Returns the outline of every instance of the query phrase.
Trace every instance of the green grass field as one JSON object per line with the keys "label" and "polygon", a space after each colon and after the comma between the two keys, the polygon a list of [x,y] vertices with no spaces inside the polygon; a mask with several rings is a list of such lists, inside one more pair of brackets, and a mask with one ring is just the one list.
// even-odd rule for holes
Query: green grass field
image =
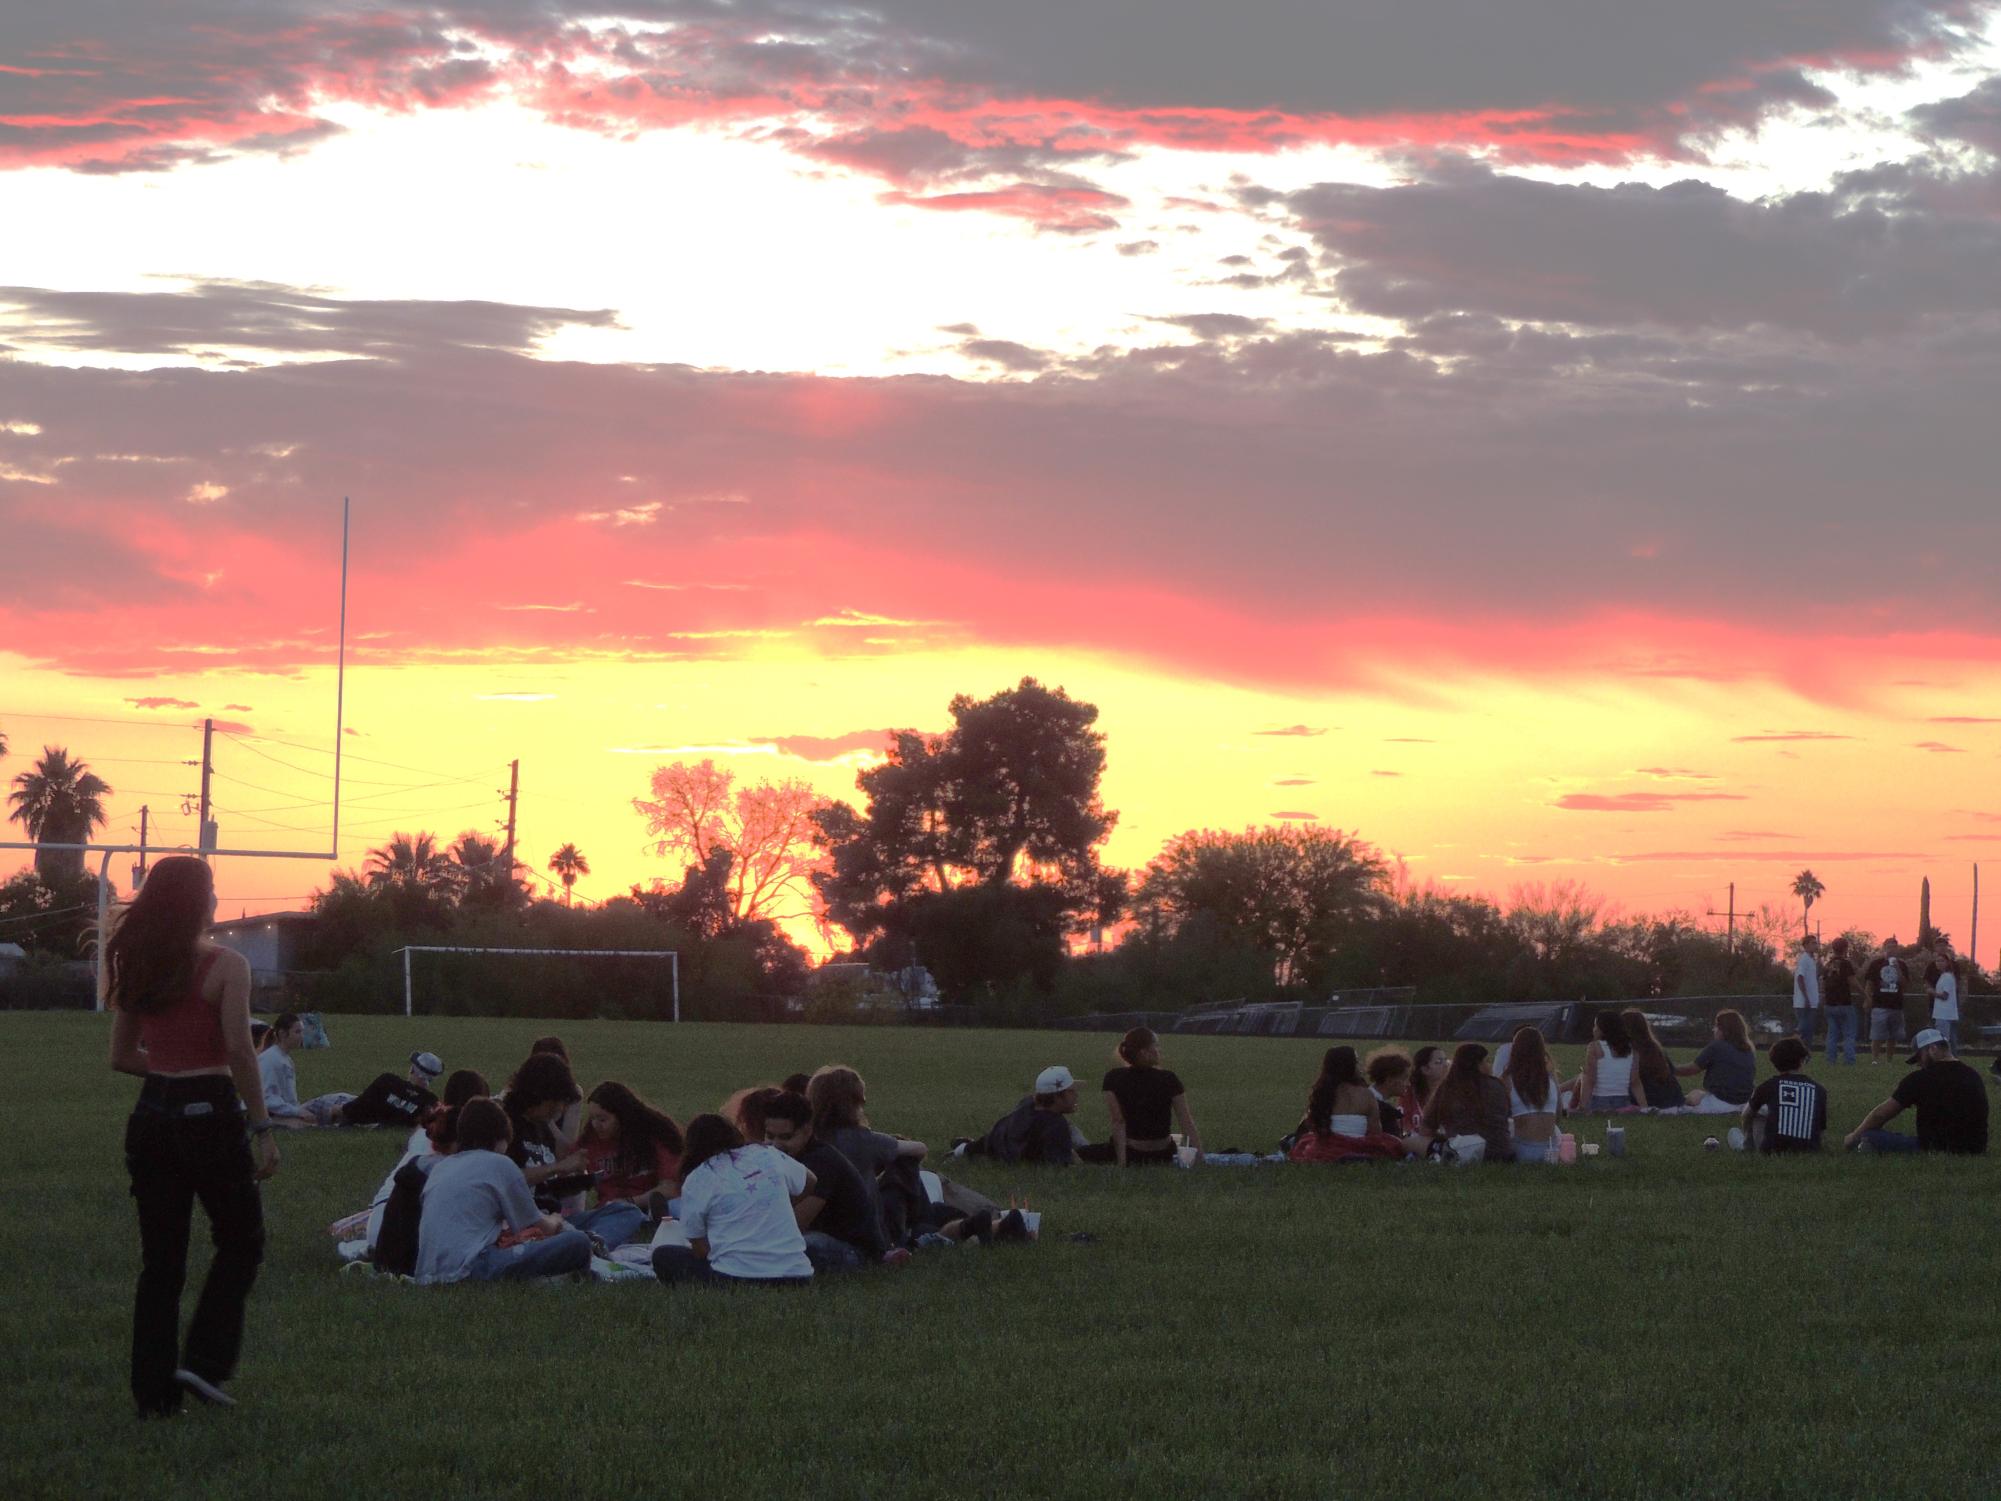
{"label": "green grass field", "polygon": [[[958,1176],[995,1197],[1024,1191],[1046,1215],[1039,1245],[947,1253],[795,1292],[668,1291],[656,1285],[414,1288],[341,1275],[324,1226],[365,1201],[399,1150],[390,1132],[291,1134],[265,1200],[271,1234],[233,1413],[194,1410],[174,1424],[135,1424],[124,1384],[136,1240],[119,1145],[136,1082],[105,1070],[103,1020],[75,1014],[0,1015],[17,1094],[1,1177],[5,1402],[0,1494],[11,1496],[891,1497],[1992,1496],[2001,1482],[1990,1426],[2001,1325],[1995,1291],[1998,1159],[1774,1161],[1698,1149],[1713,1120],[1631,1121],[1629,1158],[1552,1168],[1290,1168],[1051,1172],[966,1164]],[[621,1077],[686,1120],[736,1087],[838,1059],[863,1070],[877,1126],[944,1145],[987,1124],[1047,1062],[1095,1078],[1112,1039],[1082,1034],[566,1023],[580,1083]],[[1260,1039],[1169,1039],[1208,1144],[1265,1150],[1297,1117],[1321,1044]],[[421,1044],[500,1083],[540,1027],[528,1021],[331,1018],[333,1050],[299,1054],[302,1093],[356,1087]],[[1847,1130],[1902,1072],[1865,1064],[1833,1073],[1833,1134]],[[1078,1121],[1101,1137],[1103,1110],[1089,1098]]]}

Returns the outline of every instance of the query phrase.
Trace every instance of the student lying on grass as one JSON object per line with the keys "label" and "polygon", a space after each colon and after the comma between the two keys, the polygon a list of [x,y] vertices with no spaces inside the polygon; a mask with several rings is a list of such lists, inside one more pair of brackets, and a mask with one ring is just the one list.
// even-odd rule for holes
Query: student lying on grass
{"label": "student lying on grass", "polygon": [[457,1153],[439,1161],[429,1172],[422,1193],[416,1278],[424,1284],[530,1279],[587,1270],[591,1259],[591,1243],[584,1231],[566,1225],[558,1214],[541,1212],[519,1166],[505,1154],[511,1137],[508,1114],[492,1100],[474,1100],[461,1109],[456,1128]]}
{"label": "student lying on grass", "polygon": [[1078,1107],[1077,1083],[1068,1068],[1055,1064],[1041,1071],[1035,1081],[1034,1090],[991,1127],[983,1138],[960,1138],[954,1145],[951,1156],[986,1156],[1007,1164],[1033,1164],[1067,1167],[1077,1160],[1078,1149],[1087,1144],[1068,1119]]}

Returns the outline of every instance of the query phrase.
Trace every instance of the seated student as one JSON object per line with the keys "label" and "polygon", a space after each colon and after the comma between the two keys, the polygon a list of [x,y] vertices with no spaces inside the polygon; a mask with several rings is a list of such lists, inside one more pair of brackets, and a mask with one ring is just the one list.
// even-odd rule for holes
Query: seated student
{"label": "seated student", "polygon": [[252,1046],[255,1052],[261,1054],[269,1045],[272,1034],[271,1024],[260,1021],[253,1021],[251,1025]]}
{"label": "seated student", "polygon": [[734,1125],[747,1142],[758,1143],[764,1141],[765,1123],[763,1112],[765,1101],[782,1091],[780,1085],[765,1084],[738,1089],[724,1100],[718,1112]]}
{"label": "seated student", "polygon": [[351,1126],[392,1125],[407,1128],[417,1125],[439,1103],[430,1086],[443,1072],[443,1065],[434,1053],[419,1051],[411,1054],[406,1075],[402,1077],[386,1072],[380,1074],[345,1106],[341,1116],[343,1124]]}
{"label": "seated student", "polygon": [[805,1097],[810,1081],[810,1074],[803,1072],[797,1072],[786,1077],[778,1087],[783,1092]]}
{"label": "seated student", "polygon": [[[560,1152],[566,1153],[576,1145],[581,1133],[583,1108],[580,1095],[549,1123]],[[530,1054],[553,1054],[574,1072],[574,1067],[564,1043],[559,1036],[547,1035],[536,1039],[531,1045]]]}
{"label": "seated student", "polygon": [[900,1247],[892,1250],[860,1173],[841,1153],[815,1137],[812,1108],[806,1097],[781,1089],[767,1104],[765,1112],[767,1143],[796,1160],[809,1171],[814,1185],[793,1203],[795,1220],[804,1238],[806,1252],[816,1273],[850,1270],[873,1262],[907,1263],[910,1253]]}
{"label": "seated student", "polygon": [[656,1244],[652,1259],[653,1270],[662,1283],[707,1283],[796,1284],[810,1282],[813,1271],[793,1205],[816,1189],[815,1175],[798,1161],[766,1144],[746,1145],[734,1126],[720,1115],[702,1114],[687,1126],[682,1189],[676,1222],[689,1244]]}
{"label": "seated student", "polygon": [[[429,1172],[422,1190],[416,1280],[424,1284],[527,1279],[587,1270],[591,1259],[590,1239],[581,1231],[563,1224],[560,1216],[540,1212],[520,1167],[506,1153],[511,1133],[508,1114],[498,1103],[480,1098],[461,1108],[456,1127],[457,1152],[440,1160]],[[540,1238],[519,1239],[526,1232]]]}
{"label": "seated student", "polygon": [[588,1186],[583,1153],[558,1137],[552,1123],[583,1098],[565,1060],[547,1051],[532,1053],[513,1074],[501,1099],[510,1123],[509,1155],[521,1167],[539,1205],[547,1212],[561,1213],[565,1196],[578,1195]]}
{"label": "seated student", "polygon": [[1703,1088],[1688,1092],[1687,1103],[1696,1114],[1738,1114],[1749,1101],[1756,1083],[1756,1055],[1749,1038],[1748,1025],[1740,1012],[1726,1009],[1715,1014],[1712,1039],[1691,1064],[1675,1069],[1681,1077],[1703,1074]]}
{"label": "seated student", "polygon": [[296,1068],[290,1055],[304,1043],[304,1027],[300,1016],[290,1012],[280,1014],[272,1025],[270,1043],[257,1058],[268,1116],[274,1125],[289,1129],[341,1125],[343,1108],[355,1096],[343,1093],[329,1093],[301,1103],[297,1093]]}
{"label": "seated student", "polygon": [[1493,1163],[1513,1160],[1509,1087],[1491,1075],[1488,1050],[1480,1044],[1468,1042],[1457,1045],[1446,1075],[1433,1095],[1428,1120],[1433,1134],[1442,1141],[1478,1135],[1482,1140],[1482,1160]]}
{"label": "seated student", "polygon": [[1744,1134],[1766,1153],[1817,1152],[1828,1120],[1828,1090],[1802,1072],[1811,1052],[1801,1037],[1783,1037],[1772,1044],[1767,1054],[1776,1073],[1759,1084],[1743,1109],[1740,1124]]}
{"label": "seated student", "polygon": [[455,1150],[456,1107],[440,1106],[427,1116],[425,1125],[415,1132],[416,1143],[409,1146],[380,1185],[370,1204],[364,1241],[372,1254],[380,1236],[385,1214],[400,1176],[411,1163],[421,1163],[427,1172],[431,1159]]}
{"label": "seated student", "polygon": [[1403,1103],[1408,1096],[1414,1068],[1412,1057],[1399,1047],[1386,1047],[1374,1050],[1364,1059],[1363,1070],[1371,1091],[1377,1101],[1383,1133],[1397,1137],[1403,1142],[1406,1155],[1423,1155],[1429,1139],[1408,1120]]}
{"label": "seated student", "polygon": [[[1193,1148],[1197,1164],[1203,1157],[1201,1138],[1188,1105],[1183,1083],[1174,1072],[1162,1067],[1157,1035],[1148,1027],[1136,1027],[1125,1034],[1114,1052],[1120,1064],[1105,1074],[1101,1087],[1111,1125],[1112,1158],[1119,1166],[1174,1163],[1178,1152],[1171,1133],[1170,1117],[1180,1125],[1186,1146]],[[1089,1154],[1079,1154],[1086,1161],[1094,1160]]]}
{"label": "seated student", "polygon": [[1644,1089],[1635,1075],[1633,1049],[1623,1018],[1617,1013],[1606,1009],[1593,1015],[1593,1039],[1587,1046],[1583,1069],[1575,1085],[1576,1108],[1589,1113],[1613,1113],[1645,1105]]}
{"label": "seated student", "polygon": [[[1943,1033],[1927,1027],[1915,1037],[1916,1052],[1907,1060],[1914,1070],[1900,1081],[1889,1098],[1877,1106],[1843,1141],[1847,1148],[1889,1153],[1930,1152],[1976,1155],[1987,1152],[1989,1104],[1978,1072],[1953,1056]],[[1881,1128],[1905,1109],[1915,1107],[1917,1134],[1912,1136],[1888,1131]]]}
{"label": "seated student", "polygon": [[422,1192],[432,1166],[457,1151],[456,1128],[460,1108],[441,1106],[429,1115],[429,1138],[424,1152],[407,1154],[384,1183],[370,1211],[366,1239],[368,1260],[380,1271],[400,1276],[414,1276],[420,1243]]}
{"label": "seated student", "polygon": [[1644,1105],[1653,1110],[1675,1110],[1686,1106],[1686,1097],[1670,1060],[1659,1042],[1645,1013],[1635,1006],[1620,1012],[1633,1052],[1635,1070],[1640,1082]]}
{"label": "seated student", "polygon": [[1548,1163],[1556,1161],[1562,1090],[1543,1035],[1535,1026],[1524,1026],[1516,1030],[1509,1046],[1509,1059],[1502,1078],[1507,1088],[1515,1161]]}
{"label": "seated student", "polygon": [[955,1148],[954,1156],[987,1156],[1004,1163],[1068,1166],[1078,1159],[1079,1138],[1067,1118],[1076,1111],[1078,1100],[1076,1081],[1068,1069],[1059,1065],[1046,1068],[1036,1078],[1033,1091],[994,1124],[984,1138],[964,1141]]}
{"label": "seated student", "polygon": [[664,1212],[666,1204],[678,1191],[684,1139],[678,1124],[621,1083],[609,1080],[596,1086],[587,1098],[580,1149],[596,1192],[597,1206],[569,1219],[572,1224],[597,1236],[609,1248],[635,1239],[646,1221]]}
{"label": "seated student", "polygon": [[1418,1048],[1413,1056],[1411,1074],[1405,1091],[1397,1103],[1403,1115],[1404,1129],[1410,1133],[1426,1134],[1425,1111],[1430,1097],[1449,1068],[1450,1058],[1440,1046],[1427,1044]]}
{"label": "seated student", "polygon": [[1362,1072],[1355,1048],[1338,1044],[1327,1049],[1319,1072],[1309,1092],[1306,1112],[1299,1125],[1289,1155],[1294,1162],[1321,1163],[1402,1158],[1406,1149],[1400,1138],[1383,1130],[1380,1104]]}

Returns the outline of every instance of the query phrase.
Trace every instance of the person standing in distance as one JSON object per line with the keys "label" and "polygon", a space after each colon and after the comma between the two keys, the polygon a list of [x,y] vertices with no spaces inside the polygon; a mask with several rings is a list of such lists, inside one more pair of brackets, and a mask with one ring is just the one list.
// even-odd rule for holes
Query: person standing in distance
{"label": "person standing in distance", "polygon": [[[159,859],[105,947],[113,1010],[110,1067],[145,1079],[126,1129],[124,1150],[140,1227],[142,1261],[134,1305],[130,1385],[141,1419],[177,1414],[186,1391],[211,1404],[234,1405],[223,1389],[238,1364],[248,1297],[266,1244],[258,1183],[280,1164],[249,1027],[250,970],[246,959],[208,939],[217,901],[209,866],[188,856]],[[209,1221],[216,1249],[186,1339],[181,1341],[179,1307],[186,1274],[193,1206],[198,1200]]]}
{"label": "person standing in distance", "polygon": [[1941,938],[1934,946],[1934,959],[1927,980],[1931,1003],[1931,1025],[1944,1036],[1949,1051],[1956,1055],[1960,1014],[1960,986],[1956,962],[1947,944]]}
{"label": "person standing in distance", "polygon": [[1821,974],[1819,960],[1819,940],[1809,933],[1802,940],[1794,965],[1792,1005],[1795,1013],[1796,1033],[1809,1052],[1813,1049],[1822,1002]]}
{"label": "person standing in distance", "polygon": [[1890,1060],[1894,1048],[1902,1045],[1906,1037],[1903,994],[1906,968],[1896,937],[1885,940],[1882,952],[1866,967],[1863,978],[1865,989],[1869,994],[1869,1030],[1872,1064]]}
{"label": "person standing in distance", "polygon": [[1842,1054],[1840,1061],[1853,1066],[1856,1060],[1857,1016],[1853,992],[1856,972],[1849,958],[1849,940],[1843,935],[1830,942],[1828,959],[1821,967],[1823,1011],[1827,1027],[1826,1061],[1831,1065],[1837,1062],[1837,1050]]}

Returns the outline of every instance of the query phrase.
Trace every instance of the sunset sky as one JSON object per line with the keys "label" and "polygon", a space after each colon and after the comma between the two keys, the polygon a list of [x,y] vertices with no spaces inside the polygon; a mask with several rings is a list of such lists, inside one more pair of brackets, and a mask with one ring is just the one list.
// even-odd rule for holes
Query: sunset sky
{"label": "sunset sky", "polygon": [[[1781,904],[1802,865],[1824,880],[1823,922],[1914,935],[1919,878],[1932,877],[1936,920],[1964,944],[1973,862],[2001,850],[2001,601],[2001,15],[1972,0],[1398,0],[863,0],[386,3],[70,0],[0,17],[0,717],[11,778],[48,743],[69,746],[118,788],[110,832],[189,840],[202,716],[218,719],[215,796],[225,845],[312,850],[328,838],[341,497],[353,497],[342,863],[399,829],[496,829],[509,760],[522,761],[520,853],[536,869],[563,840],[585,849],[592,899],[664,875],[629,804],[658,762],[711,756],[750,776],[800,776],[841,797],[889,727],[942,729],[952,693],[991,694],[1029,673],[1102,707],[1114,864],[1136,868],[1181,830],[1298,818],[1354,831],[1406,860],[1411,880],[1501,897],[1521,882],[1580,879],[1631,911]],[[329,874],[323,861],[223,862],[224,913],[296,908]]]}

